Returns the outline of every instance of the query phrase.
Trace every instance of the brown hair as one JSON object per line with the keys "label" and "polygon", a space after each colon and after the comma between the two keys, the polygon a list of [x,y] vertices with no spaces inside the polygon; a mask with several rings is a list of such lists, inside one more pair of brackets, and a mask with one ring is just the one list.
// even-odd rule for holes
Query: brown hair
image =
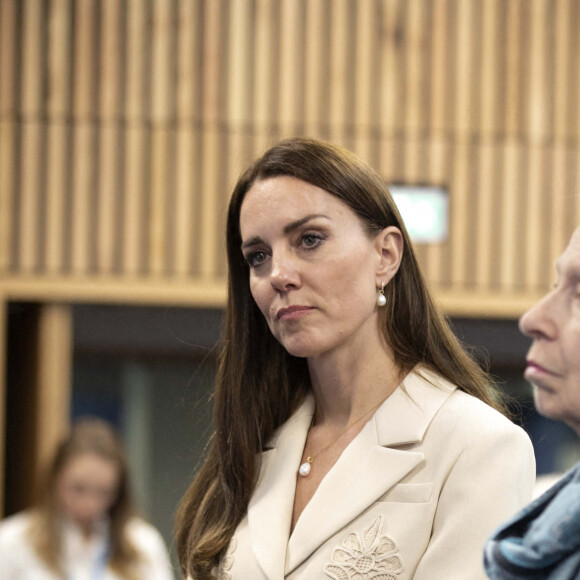
{"label": "brown hair", "polygon": [[387,304],[383,318],[384,337],[394,352],[396,362],[405,374],[420,364],[435,371],[463,390],[501,410],[503,406],[485,374],[458,342],[441,313],[433,303],[421,273],[410,239],[387,186],[375,171],[347,150],[316,140],[296,138],[283,141],[269,150],[240,176],[230,201],[227,224],[228,296],[221,353],[215,392],[214,419],[216,430],[204,463],[181,503],[176,522],[176,544],[182,571],[196,580],[208,579],[246,511],[259,470],[256,458],[274,431],[296,410],[310,387],[306,360],[290,356],[272,335],[250,292],[248,267],[242,256],[239,218],[244,196],[256,181],[278,176],[292,176],[316,186],[345,202],[359,217],[371,236],[390,226],[396,226],[403,233],[404,251],[399,271],[385,289]]}
{"label": "brown hair", "polygon": [[109,567],[122,578],[128,580],[138,580],[136,565],[141,556],[127,536],[127,524],[133,512],[130,499],[127,463],[122,445],[112,427],[105,421],[95,418],[84,418],[75,423],[69,435],[59,446],[46,472],[42,500],[33,513],[33,517],[29,530],[29,537],[37,553],[50,569],[60,575],[64,576],[60,559],[61,549],[61,540],[59,528],[60,514],[56,494],[56,489],[59,478],[69,461],[79,455],[90,453],[115,463],[119,469],[119,485],[116,498],[109,510],[110,528]]}

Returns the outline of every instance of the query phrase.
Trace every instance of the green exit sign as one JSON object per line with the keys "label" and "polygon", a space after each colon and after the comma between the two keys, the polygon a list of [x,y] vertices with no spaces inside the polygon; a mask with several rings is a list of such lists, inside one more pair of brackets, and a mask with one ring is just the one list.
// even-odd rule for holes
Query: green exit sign
{"label": "green exit sign", "polygon": [[449,196],[447,190],[438,187],[424,186],[389,185],[389,189],[397,206],[412,240],[417,243],[440,243],[446,240],[448,236],[448,214]]}

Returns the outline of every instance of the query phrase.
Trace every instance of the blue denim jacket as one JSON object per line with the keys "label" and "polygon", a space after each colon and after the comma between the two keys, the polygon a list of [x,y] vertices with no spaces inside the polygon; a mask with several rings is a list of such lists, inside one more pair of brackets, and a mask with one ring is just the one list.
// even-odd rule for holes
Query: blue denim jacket
{"label": "blue denim jacket", "polygon": [[487,542],[484,551],[484,565],[488,576],[493,580],[518,580],[522,579],[555,580],[567,580],[580,579],[580,462],[551,488],[496,531]]}

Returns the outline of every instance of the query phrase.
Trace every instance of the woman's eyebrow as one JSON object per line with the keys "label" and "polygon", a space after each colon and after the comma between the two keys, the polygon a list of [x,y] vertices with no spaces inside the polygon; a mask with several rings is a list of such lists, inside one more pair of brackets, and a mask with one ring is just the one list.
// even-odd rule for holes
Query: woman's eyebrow
{"label": "woman's eyebrow", "polygon": [[257,245],[262,243],[263,239],[258,236],[255,236],[242,243],[241,247],[242,251],[247,248],[253,246]]}
{"label": "woman's eyebrow", "polygon": [[[290,223],[286,225],[283,229],[284,236],[293,232],[309,221],[313,219],[320,218],[331,219],[324,214],[310,214],[306,216]],[[242,243],[241,247],[242,251],[247,248],[253,246],[263,243],[262,237],[255,236]]]}
{"label": "woman's eyebrow", "polygon": [[310,214],[285,226],[283,230],[284,234],[288,234],[291,233],[309,221],[316,218],[324,218],[329,219],[327,215],[321,214]]}

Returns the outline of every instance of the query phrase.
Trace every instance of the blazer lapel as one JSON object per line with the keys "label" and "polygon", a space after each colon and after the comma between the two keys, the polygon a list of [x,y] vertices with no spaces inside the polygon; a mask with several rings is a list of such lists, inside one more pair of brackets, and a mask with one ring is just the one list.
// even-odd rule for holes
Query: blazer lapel
{"label": "blazer lapel", "polygon": [[[315,494],[301,515],[290,538],[286,558],[286,574],[290,573],[323,543],[359,515],[421,462],[425,456],[420,452],[400,450],[395,447],[421,441],[428,426],[437,411],[455,388],[445,383],[437,388],[413,371],[404,379],[404,387],[400,386],[381,406],[357,436],[345,450],[340,458],[321,483]],[[441,383],[434,374],[423,372],[432,382]]]}
{"label": "blazer lapel", "polygon": [[285,559],[290,531],[296,483],[296,473],[303,451],[306,438],[314,410],[314,401],[311,395],[274,436],[269,444],[272,448],[262,453],[262,463],[259,480],[248,506],[248,524],[254,553],[268,580],[282,580],[284,576]]}

